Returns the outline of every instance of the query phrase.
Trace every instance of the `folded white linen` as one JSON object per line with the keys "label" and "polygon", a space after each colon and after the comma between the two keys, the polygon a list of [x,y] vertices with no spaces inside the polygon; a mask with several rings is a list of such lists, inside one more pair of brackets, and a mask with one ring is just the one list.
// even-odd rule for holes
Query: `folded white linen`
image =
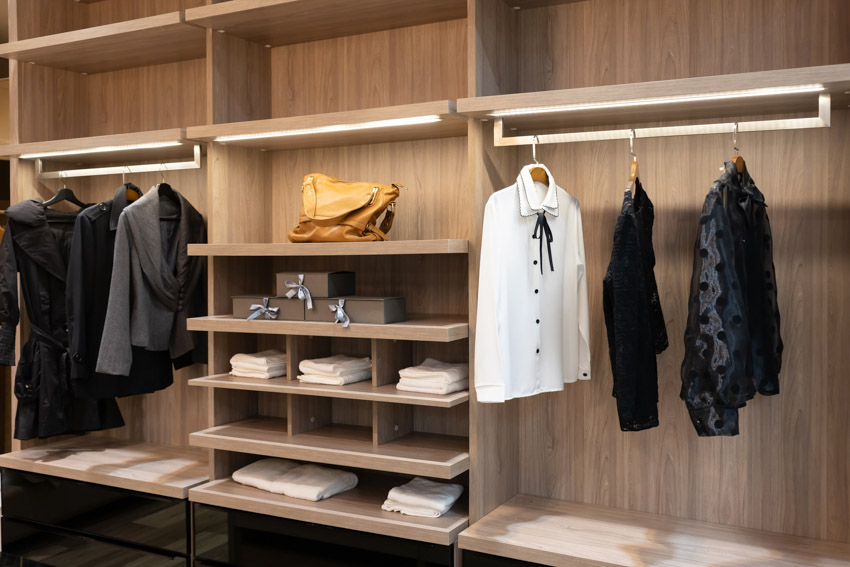
{"label": "folded white linen", "polygon": [[299,364],[299,369],[303,374],[312,375],[339,376],[356,372],[362,371],[366,369],[371,369],[372,363],[370,357],[356,358],[343,355],[335,355],[330,357],[302,360]]}
{"label": "folded white linen", "polygon": [[353,383],[369,380],[372,375],[372,370],[368,369],[354,373],[346,374],[342,376],[331,376],[312,374],[299,375],[298,380],[302,382],[308,383],[330,385],[336,385],[340,386]]}
{"label": "folded white linen", "polygon": [[275,481],[289,471],[300,466],[300,463],[285,459],[268,458],[257,461],[234,472],[232,476],[233,480],[244,485],[249,486],[263,490],[273,492],[274,485]]}
{"label": "folded white linen", "polygon": [[442,394],[447,394],[465,390],[469,388],[469,379],[448,384],[415,379],[414,380],[401,378],[396,386],[397,390],[421,393]]}
{"label": "folded white linen", "polygon": [[277,364],[286,362],[286,354],[276,349],[271,349],[252,354],[244,353],[235,354],[230,360],[231,365],[238,363],[253,364],[265,366]]}
{"label": "folded white linen", "polygon": [[389,492],[386,500],[382,506],[383,510],[402,513],[408,515],[428,517],[438,517],[448,512],[463,492],[463,486],[458,484],[440,483],[432,481],[420,477],[416,477],[404,485],[392,488]]}
{"label": "folded white linen", "polygon": [[313,501],[318,501],[355,488],[358,483],[358,478],[354,473],[310,464],[306,464],[290,470],[274,481],[274,492],[284,494],[289,497]]}
{"label": "folded white linen", "polygon": [[279,377],[286,376],[286,368],[281,368],[283,369],[268,372],[264,371],[244,370],[235,369],[230,372],[230,375],[234,376],[247,378],[268,379]]}
{"label": "folded white linen", "polygon": [[265,365],[255,364],[239,363],[235,363],[230,366],[235,369],[248,370],[259,371],[263,371],[278,370],[282,368],[286,368],[287,366],[286,361],[281,363],[277,363]]}
{"label": "folded white linen", "polygon": [[417,380],[438,382],[449,384],[462,381],[468,379],[469,373],[469,367],[468,363],[462,363],[454,364],[442,362],[428,357],[423,363],[417,366],[406,368],[399,371],[400,378],[412,380]]}

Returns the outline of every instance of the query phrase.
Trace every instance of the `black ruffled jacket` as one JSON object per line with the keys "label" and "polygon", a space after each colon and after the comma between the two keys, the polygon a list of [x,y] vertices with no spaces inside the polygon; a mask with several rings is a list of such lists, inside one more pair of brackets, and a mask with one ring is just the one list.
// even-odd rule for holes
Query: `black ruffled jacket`
{"label": "black ruffled jacket", "polygon": [[612,256],[603,283],[603,304],[614,383],[613,395],[616,399],[620,426],[623,431],[637,431],[658,426],[658,392],[656,355],[667,348],[668,340],[654,273],[655,259],[652,241],[654,214],[653,206],[639,180],[635,180],[634,199],[631,192],[626,192],[621,212],[615,227]]}
{"label": "black ruffled jacket", "polygon": [[681,371],[682,383],[681,397],[686,401],[694,426],[700,436],[738,435],[738,410],[758,393],[771,396],[779,393],[778,375],[780,371],[783,345],[780,335],[780,324],[770,226],[763,197],[746,170],[740,175],[732,162],[726,162],[724,174],[712,185],[705,202],[696,239],[688,319],[685,335],[685,356]]}

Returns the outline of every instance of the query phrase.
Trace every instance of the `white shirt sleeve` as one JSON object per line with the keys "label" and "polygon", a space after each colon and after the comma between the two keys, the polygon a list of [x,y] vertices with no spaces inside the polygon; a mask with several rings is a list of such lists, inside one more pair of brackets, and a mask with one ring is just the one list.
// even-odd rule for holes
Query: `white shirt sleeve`
{"label": "white shirt sleeve", "polygon": [[508,366],[501,358],[509,356],[508,351],[501,351],[499,327],[503,318],[500,313],[503,297],[502,280],[499,273],[499,265],[498,222],[495,207],[491,199],[485,208],[482,236],[479,275],[477,312],[475,336],[474,383],[478,402],[505,402],[505,377]]}
{"label": "white shirt sleeve", "polygon": [[578,358],[578,380],[587,380],[591,379],[591,361],[589,312],[585,254],[585,250],[583,238],[583,228],[580,207],[576,207],[575,237],[577,258],[577,295],[576,300],[579,331]]}

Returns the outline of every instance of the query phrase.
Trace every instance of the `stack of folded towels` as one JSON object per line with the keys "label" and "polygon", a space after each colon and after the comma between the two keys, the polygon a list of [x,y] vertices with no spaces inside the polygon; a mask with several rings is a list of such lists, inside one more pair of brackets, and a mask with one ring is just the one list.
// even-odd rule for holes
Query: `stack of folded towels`
{"label": "stack of folded towels", "polygon": [[298,366],[302,374],[297,377],[299,381],[308,383],[332,385],[344,385],[371,379],[372,373],[372,365],[370,357],[358,358],[341,355],[337,355],[324,358],[309,360],[302,360]]}
{"label": "stack of folded towels", "polygon": [[399,371],[400,380],[397,385],[397,390],[423,393],[446,394],[469,389],[469,363],[452,364],[439,361],[428,357],[421,365],[403,369]]}
{"label": "stack of folded towels", "polygon": [[426,517],[439,517],[448,512],[463,492],[463,486],[458,484],[439,483],[415,476],[408,484],[393,488],[389,491],[387,499],[382,506],[383,511],[398,512],[407,515]]}
{"label": "stack of folded towels", "polygon": [[289,460],[268,458],[257,461],[234,472],[232,476],[233,480],[241,484],[277,494],[282,494],[292,498],[314,501],[319,501],[354,488],[358,485],[358,478],[354,473],[308,464],[303,464]]}
{"label": "stack of folded towels", "polygon": [[230,374],[235,376],[253,378],[267,379],[286,375],[286,354],[273,349],[251,354],[237,354],[232,357],[230,361],[232,368]]}

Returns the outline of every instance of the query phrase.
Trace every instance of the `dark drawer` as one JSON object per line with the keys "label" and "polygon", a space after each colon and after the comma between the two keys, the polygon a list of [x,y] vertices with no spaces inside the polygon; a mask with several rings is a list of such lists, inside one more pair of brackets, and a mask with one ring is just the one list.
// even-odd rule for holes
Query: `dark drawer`
{"label": "dark drawer", "polygon": [[80,566],[115,567],[124,567],[131,565],[150,567],[189,567],[187,559],[183,557],[170,557],[112,544],[86,537],[10,519],[3,517],[2,522],[3,550],[40,564],[56,567]]}
{"label": "dark drawer", "polygon": [[2,513],[4,517],[25,520],[69,530],[82,535],[89,535],[189,556],[188,525],[188,502],[119,489],[8,469],[2,469]]}
{"label": "dark drawer", "polygon": [[463,567],[542,567],[540,564],[527,562],[469,551],[463,551]]}
{"label": "dark drawer", "polygon": [[373,567],[377,565],[391,565],[395,567],[454,567],[454,546],[442,546],[392,537],[389,529],[387,536],[366,533],[195,504],[193,508],[195,552],[198,563],[212,567],[257,567],[261,565],[308,565],[312,567]]}

